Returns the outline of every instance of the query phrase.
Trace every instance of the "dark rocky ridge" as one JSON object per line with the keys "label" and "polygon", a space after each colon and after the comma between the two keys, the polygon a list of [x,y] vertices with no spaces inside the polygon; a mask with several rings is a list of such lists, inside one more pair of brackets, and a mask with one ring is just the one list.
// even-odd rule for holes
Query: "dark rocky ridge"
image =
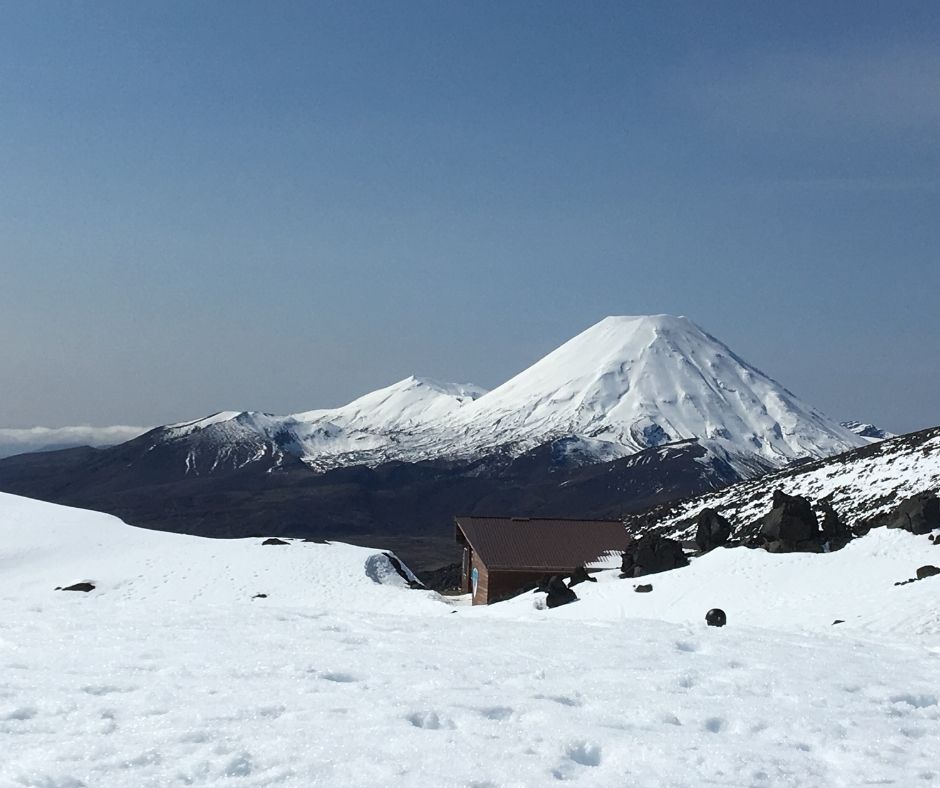
{"label": "dark rocky ridge", "polygon": [[155,443],[150,433],[118,446],[102,449],[81,448],[0,459],[0,491],[111,513],[131,524],[161,530],[223,538],[265,536],[331,539],[393,550],[414,571],[449,564],[458,558],[452,523],[455,514],[608,518],[674,499],[724,487],[739,478],[730,466],[713,458],[694,440],[656,447],[616,461],[582,466],[564,463],[550,442],[514,458],[499,453],[466,463],[431,462],[386,464],[377,467],[351,466],[318,474],[299,461],[280,464],[254,463],[205,475],[185,475],[185,461],[172,444]]}

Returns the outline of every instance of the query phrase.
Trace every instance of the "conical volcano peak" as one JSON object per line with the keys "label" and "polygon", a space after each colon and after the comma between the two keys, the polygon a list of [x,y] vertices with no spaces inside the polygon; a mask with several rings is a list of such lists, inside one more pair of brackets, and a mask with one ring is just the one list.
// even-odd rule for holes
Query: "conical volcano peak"
{"label": "conical volcano peak", "polygon": [[470,421],[465,432],[494,445],[534,446],[549,439],[573,435],[612,442],[628,453],[667,442],[696,438],[725,458],[758,457],[757,466],[774,467],[804,456],[824,456],[858,445],[859,439],[805,404],[772,379],[743,360],[685,316],[660,315],[609,316],[596,323],[466,409],[459,417]]}

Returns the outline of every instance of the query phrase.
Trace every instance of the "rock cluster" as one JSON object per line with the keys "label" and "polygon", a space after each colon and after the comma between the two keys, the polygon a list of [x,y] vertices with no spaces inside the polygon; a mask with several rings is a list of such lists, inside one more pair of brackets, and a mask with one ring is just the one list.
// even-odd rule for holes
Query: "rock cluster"
{"label": "rock cluster", "polygon": [[622,556],[621,577],[628,578],[634,578],[670,570],[688,565],[688,560],[685,555],[680,542],[670,538],[656,534],[646,534],[631,544]]}

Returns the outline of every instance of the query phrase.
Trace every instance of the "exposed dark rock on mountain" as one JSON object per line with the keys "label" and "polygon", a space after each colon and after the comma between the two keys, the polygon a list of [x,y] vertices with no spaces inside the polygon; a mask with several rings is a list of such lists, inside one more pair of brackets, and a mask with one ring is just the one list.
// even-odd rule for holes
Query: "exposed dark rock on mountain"
{"label": "exposed dark rock on mountain", "polygon": [[[824,532],[817,539],[804,542],[805,549],[838,549],[850,539],[893,521],[896,527],[915,528],[922,533],[939,527],[934,493],[923,493],[940,489],[940,426],[881,441],[827,459],[799,464],[765,476],[736,483],[722,490],[654,506],[642,512],[625,514],[625,525],[632,534],[659,533],[681,540],[690,540],[697,531],[697,515],[705,508],[717,509],[735,525],[733,542],[757,547],[766,543],[761,531],[775,491],[783,489],[791,495],[818,502]],[[806,536],[812,531],[812,517],[807,516]]]}
{"label": "exposed dark rock on mountain", "polygon": [[262,545],[273,546],[285,545],[289,545],[289,542],[280,539],[275,537],[265,539],[262,543]]}
{"label": "exposed dark rock on mountain", "polygon": [[698,515],[695,539],[695,543],[700,551],[705,552],[725,544],[731,536],[732,530],[731,524],[727,519],[713,509],[705,507]]}
{"label": "exposed dark rock on mountain", "polygon": [[647,593],[652,592],[653,588],[653,584],[641,584],[634,587],[634,591],[637,593]]}
{"label": "exposed dark rock on mountain", "polygon": [[899,528],[915,534],[928,534],[933,530],[940,527],[940,499],[931,491],[924,491],[908,498],[901,502],[887,517],[885,523],[888,528]]}
{"label": "exposed dark rock on mountain", "polygon": [[916,572],[916,576],[918,580],[933,576],[940,575],[940,568],[932,565],[926,565],[918,568]]}
{"label": "exposed dark rock on mountain", "polygon": [[648,534],[635,541],[623,555],[621,570],[621,577],[634,578],[682,567],[688,565],[688,561],[679,542],[670,538],[656,534]]}
{"label": "exposed dark rock on mountain", "polygon": [[818,552],[820,548],[819,537],[820,533],[818,520],[809,500],[801,496],[791,496],[778,489],[773,492],[772,511],[763,517],[759,533],[768,552],[788,552],[801,551]]}
{"label": "exposed dark rock on mountain", "polygon": [[842,519],[829,500],[823,500],[820,504],[820,508],[823,513],[823,517],[821,527],[824,537],[829,541],[831,550],[843,546],[845,542],[851,538],[851,531],[847,525]]}

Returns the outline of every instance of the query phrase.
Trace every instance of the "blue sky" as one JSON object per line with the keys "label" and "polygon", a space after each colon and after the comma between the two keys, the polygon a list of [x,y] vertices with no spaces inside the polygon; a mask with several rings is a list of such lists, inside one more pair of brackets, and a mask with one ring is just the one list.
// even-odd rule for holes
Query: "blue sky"
{"label": "blue sky", "polygon": [[899,431],[940,424],[938,360],[940,265],[940,11],[934,3],[675,3],[35,3],[0,6],[0,426],[169,422],[223,409],[257,409],[283,413],[337,404],[413,373],[494,386],[607,314],[686,314],[802,397],[838,418],[860,418]]}

